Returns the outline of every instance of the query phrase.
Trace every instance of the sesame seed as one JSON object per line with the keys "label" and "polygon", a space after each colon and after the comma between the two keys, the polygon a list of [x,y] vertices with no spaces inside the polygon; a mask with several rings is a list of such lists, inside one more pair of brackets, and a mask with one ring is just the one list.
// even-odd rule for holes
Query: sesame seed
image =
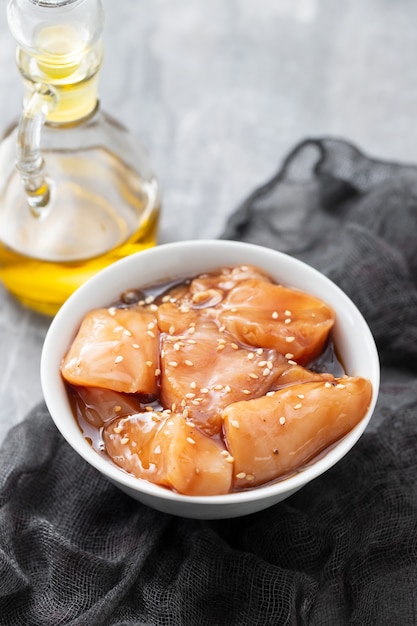
{"label": "sesame seed", "polygon": [[294,356],[295,355],[289,352],[285,354],[285,358],[288,359],[292,359]]}
{"label": "sesame seed", "polygon": [[176,403],[173,403],[171,407],[172,412],[174,412],[175,414],[177,406]]}
{"label": "sesame seed", "polygon": [[221,351],[225,348],[225,344],[219,344],[217,347],[217,351]]}
{"label": "sesame seed", "polygon": [[161,449],[160,445],[157,445],[154,450],[154,454],[159,454],[161,453]]}
{"label": "sesame seed", "polygon": [[265,360],[261,360],[263,361],[259,361],[258,364],[259,367],[265,367],[267,365],[267,361]]}
{"label": "sesame seed", "polygon": [[239,347],[236,343],[232,342],[231,345],[231,346],[233,349],[234,350],[238,350],[239,348]]}
{"label": "sesame seed", "polygon": [[273,368],[273,364],[271,360],[268,360],[267,362],[267,366],[271,371]]}
{"label": "sesame seed", "polygon": [[230,455],[225,458],[225,461],[229,463],[233,463],[234,461],[234,457]]}
{"label": "sesame seed", "polygon": [[194,334],[195,330],[195,327],[191,326],[190,325],[189,332],[188,330],[189,334]]}
{"label": "sesame seed", "polygon": [[192,381],[190,384],[190,388],[195,389],[196,389],[197,385],[195,381]]}
{"label": "sesame seed", "polygon": [[114,316],[116,315],[116,311],[115,307],[110,307],[108,310],[109,315]]}
{"label": "sesame seed", "polygon": [[291,343],[294,341],[295,341],[295,337],[293,336],[287,336],[286,338],[286,342]]}
{"label": "sesame seed", "polygon": [[225,449],[221,451],[221,455],[225,457],[229,456],[229,454],[228,450]]}
{"label": "sesame seed", "polygon": [[195,445],[195,443],[196,443],[194,439],[190,437],[187,437],[187,441],[191,444]]}
{"label": "sesame seed", "polygon": [[245,472],[241,472],[237,474],[236,473],[236,478],[241,479],[242,479],[246,478],[246,474]]}
{"label": "sesame seed", "polygon": [[198,475],[200,472],[200,470],[197,466],[195,469],[195,473]]}
{"label": "sesame seed", "polygon": [[283,425],[285,424],[286,420],[285,416],[281,416],[279,419],[280,424]]}
{"label": "sesame seed", "polygon": [[272,318],[274,319],[278,319],[279,315],[277,311],[274,311],[272,314]]}
{"label": "sesame seed", "polygon": [[176,342],[173,347],[174,347],[174,350],[179,351],[181,346],[180,347],[180,343],[178,342]]}
{"label": "sesame seed", "polygon": [[340,383],[336,385],[336,388],[341,389],[347,388],[346,387],[346,385]]}
{"label": "sesame seed", "polygon": [[230,309],[231,312],[234,313],[238,312],[238,309],[236,307],[232,307],[234,308]]}
{"label": "sesame seed", "polygon": [[114,408],[114,411],[117,413],[121,411],[122,407],[120,405],[116,405]]}
{"label": "sesame seed", "polygon": [[242,393],[246,395],[250,395],[251,391],[250,393],[250,390],[246,389],[244,389],[243,388]]}
{"label": "sesame seed", "polygon": [[265,368],[263,371],[263,376],[268,376],[271,372],[269,368]]}
{"label": "sesame seed", "polygon": [[122,334],[125,336],[130,337],[132,336],[132,334],[128,329],[124,329]]}
{"label": "sesame seed", "polygon": [[195,364],[190,360],[185,360],[184,363],[186,366],[191,367]]}
{"label": "sesame seed", "polygon": [[185,394],[185,396],[188,400],[189,399],[195,398],[195,394],[193,393],[189,393]]}
{"label": "sesame seed", "polygon": [[223,385],[219,384],[215,385],[213,388],[214,390],[219,391],[223,389]]}
{"label": "sesame seed", "polygon": [[220,326],[218,330],[220,331],[218,332],[223,332],[227,329],[226,328],[223,324],[222,326]]}
{"label": "sesame seed", "polygon": [[169,295],[165,295],[164,297],[163,295],[162,302],[165,303],[169,302],[170,298],[170,296]]}
{"label": "sesame seed", "polygon": [[295,405],[294,408],[294,409],[298,409],[302,408],[302,404],[300,403],[299,403]]}
{"label": "sesame seed", "polygon": [[207,388],[201,388],[200,391],[201,394],[207,394],[209,393],[209,389]]}
{"label": "sesame seed", "polygon": [[288,364],[291,365],[297,365],[296,361],[292,360],[288,360]]}
{"label": "sesame seed", "polygon": [[253,474],[247,474],[246,476],[246,480],[250,482],[254,481],[255,477]]}
{"label": "sesame seed", "polygon": [[298,398],[303,399],[305,398],[304,394],[301,394],[301,393],[297,395]]}
{"label": "sesame seed", "polygon": [[121,426],[117,426],[113,428],[114,433],[119,434],[121,433],[122,429],[122,427]]}
{"label": "sesame seed", "polygon": [[224,391],[228,393],[231,392],[231,387],[229,385],[225,385],[224,387]]}
{"label": "sesame seed", "polygon": [[240,427],[239,421],[231,419],[233,420],[230,420],[230,422],[231,426],[232,426],[237,429],[241,428]]}
{"label": "sesame seed", "polygon": [[152,330],[155,326],[155,322],[150,322],[152,323],[149,323],[147,327],[149,329],[147,330]]}
{"label": "sesame seed", "polygon": [[249,375],[249,378],[254,379],[259,379],[259,376],[256,374],[251,372]]}
{"label": "sesame seed", "polygon": [[262,355],[263,354],[263,350],[262,348],[258,348],[256,351],[256,352],[258,355]]}
{"label": "sesame seed", "polygon": [[169,360],[168,365],[172,367],[177,367],[178,365],[179,364],[175,361],[170,361]]}
{"label": "sesame seed", "polygon": [[152,330],[148,330],[147,329],[146,334],[152,338],[155,338],[155,334]]}
{"label": "sesame seed", "polygon": [[189,306],[185,305],[181,305],[180,307],[180,311],[183,313],[188,313],[190,310]]}
{"label": "sesame seed", "polygon": [[332,386],[330,382],[327,382],[324,384],[325,388],[331,388]]}
{"label": "sesame seed", "polygon": [[188,339],[187,342],[187,343],[191,345],[195,345],[196,343],[196,341],[192,339]]}
{"label": "sesame seed", "polygon": [[119,355],[115,358],[114,363],[116,364],[121,363],[123,360],[123,356]]}
{"label": "sesame seed", "polygon": [[285,316],[289,317],[293,314],[292,313],[291,311],[287,309],[286,311],[285,309]]}
{"label": "sesame seed", "polygon": [[274,396],[276,392],[274,391],[270,391],[266,393],[266,396],[270,397]]}
{"label": "sesame seed", "polygon": [[286,318],[284,323],[286,324],[290,324],[292,320],[290,319],[292,318]]}
{"label": "sesame seed", "polygon": [[145,303],[147,304],[151,304],[154,300],[154,296],[152,295],[148,295],[145,299]]}
{"label": "sesame seed", "polygon": [[147,368],[148,367],[152,367],[153,363],[153,362],[148,360],[149,361],[146,361]]}
{"label": "sesame seed", "polygon": [[113,331],[113,332],[118,333],[122,331],[123,331],[123,326],[118,326],[114,328]]}
{"label": "sesame seed", "polygon": [[154,374],[156,377],[159,376],[161,373],[161,369],[157,368],[157,370],[156,368]]}
{"label": "sesame seed", "polygon": [[254,358],[254,353],[250,352],[249,352],[247,356],[248,360],[253,360]]}
{"label": "sesame seed", "polygon": [[175,333],[175,328],[172,324],[169,328],[169,334],[171,334],[171,335]]}
{"label": "sesame seed", "polygon": [[201,403],[202,399],[203,398],[196,398],[192,400],[191,399],[191,403],[196,406],[197,406]]}
{"label": "sesame seed", "polygon": [[123,437],[120,441],[121,444],[124,445],[128,443],[129,442],[129,438],[127,437]]}

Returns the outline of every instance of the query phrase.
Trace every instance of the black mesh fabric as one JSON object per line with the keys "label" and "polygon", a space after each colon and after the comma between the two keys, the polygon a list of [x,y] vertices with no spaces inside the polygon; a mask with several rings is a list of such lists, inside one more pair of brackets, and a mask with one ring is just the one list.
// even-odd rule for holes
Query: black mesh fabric
{"label": "black mesh fabric", "polygon": [[417,167],[374,161],[343,141],[314,139],[303,142],[289,155],[278,175],[251,195],[229,220],[223,237],[255,242],[287,252],[312,264],[338,283],[359,306],[374,333],[382,361],[382,386],[376,412],[361,440],[336,466],[285,501],[262,512],[237,519],[214,521],[197,521],[161,514],[128,498],[77,456],[59,434],[42,404],[8,434],[0,453],[0,625],[5,626],[96,626],[145,625],[149,626],[282,625],[337,626],[405,626],[417,623]]}

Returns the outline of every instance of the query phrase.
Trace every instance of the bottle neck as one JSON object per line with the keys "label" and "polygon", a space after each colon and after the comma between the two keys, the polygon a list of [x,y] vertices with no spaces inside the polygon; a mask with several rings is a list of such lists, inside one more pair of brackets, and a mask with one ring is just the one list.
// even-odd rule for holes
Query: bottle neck
{"label": "bottle neck", "polygon": [[59,54],[55,57],[40,55],[30,55],[18,47],[17,54],[17,64],[23,79],[25,91],[24,96],[24,106],[29,102],[35,91],[39,91],[40,86],[47,88],[54,96],[45,116],[46,123],[63,124],[68,124],[76,122],[91,115],[97,107],[98,101],[98,78],[103,56],[102,44],[101,42],[92,49],[66,55]]}

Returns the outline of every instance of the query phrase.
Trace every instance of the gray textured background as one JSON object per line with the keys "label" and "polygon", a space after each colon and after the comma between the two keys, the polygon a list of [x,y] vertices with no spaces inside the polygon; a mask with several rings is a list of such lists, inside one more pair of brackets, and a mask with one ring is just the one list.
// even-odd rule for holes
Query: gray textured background
{"label": "gray textured background", "polygon": [[[393,160],[417,162],[417,3],[411,0],[347,0],[343,3],[332,0],[120,0],[103,0],[106,13],[105,45],[106,53],[100,84],[101,107],[121,119],[147,148],[164,190],[160,241],[218,236],[227,217],[252,190],[275,173],[288,150],[306,136],[329,135],[346,138],[372,156]],[[38,375],[41,346],[49,321],[21,308],[0,288],[0,438],[42,397]],[[0,0],[0,127],[1,131],[21,112],[22,84],[14,63],[15,45],[6,25],[6,0]]]}

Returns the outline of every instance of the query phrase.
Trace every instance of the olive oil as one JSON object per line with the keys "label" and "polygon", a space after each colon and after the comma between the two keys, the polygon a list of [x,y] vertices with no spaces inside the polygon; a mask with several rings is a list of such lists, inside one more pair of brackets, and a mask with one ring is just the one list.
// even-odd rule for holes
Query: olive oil
{"label": "olive oil", "polygon": [[23,304],[48,315],[53,315],[74,290],[98,271],[122,257],[156,245],[160,210],[159,186],[143,148],[120,123],[100,110],[98,95],[98,77],[103,57],[102,36],[102,10],[99,0],[46,0],[41,3],[34,0],[10,0],[8,7],[9,25],[18,43],[17,62],[25,88],[24,107],[19,123],[9,131],[0,144],[0,281]]}
{"label": "olive oil", "polygon": [[126,256],[156,245],[157,241],[157,234],[158,212],[155,210],[132,237],[124,243],[104,253],[91,258],[80,261],[51,261],[33,258],[25,254],[16,252],[0,243],[0,276],[6,288],[24,305],[41,313],[52,316],[57,312],[64,301],[81,285],[99,271],[114,262]]}

